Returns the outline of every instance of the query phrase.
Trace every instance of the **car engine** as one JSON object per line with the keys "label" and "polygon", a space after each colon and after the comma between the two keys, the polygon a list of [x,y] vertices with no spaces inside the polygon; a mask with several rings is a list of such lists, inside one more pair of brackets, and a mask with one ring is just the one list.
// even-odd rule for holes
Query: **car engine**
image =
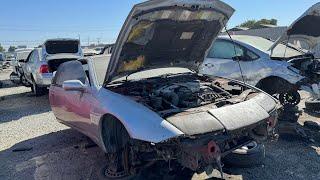
{"label": "car engine", "polygon": [[112,91],[128,96],[132,99],[142,104],[152,110],[159,113],[162,116],[166,116],[173,113],[177,113],[189,109],[204,106],[210,106],[210,108],[222,106],[233,103],[229,100],[234,97],[241,94],[243,91],[242,87],[237,84],[231,84],[227,80],[224,85],[217,81],[212,81],[211,79],[204,77],[193,76],[187,75],[189,76],[180,76],[168,78],[164,78],[144,80],[133,82],[127,82],[118,86],[111,87]]}

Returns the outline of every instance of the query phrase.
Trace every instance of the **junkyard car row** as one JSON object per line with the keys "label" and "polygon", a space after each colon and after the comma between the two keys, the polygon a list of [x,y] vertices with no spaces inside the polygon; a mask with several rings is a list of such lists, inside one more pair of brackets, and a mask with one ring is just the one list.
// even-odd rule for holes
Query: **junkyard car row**
{"label": "junkyard car row", "polygon": [[[161,1],[151,0],[134,6],[121,30],[117,40],[112,49],[112,54],[106,53],[90,57],[95,52],[82,52],[79,40],[69,39],[50,39],[38,48],[16,52],[11,79],[31,88],[36,96],[43,95],[48,87],[51,108],[58,121],[79,131],[92,139],[106,154],[106,166],[103,170],[104,178],[122,178],[136,175],[142,169],[158,162],[167,162],[169,170],[195,172],[199,173],[212,168],[218,169],[222,174],[222,158],[231,164],[240,149],[257,148],[264,156],[264,142],[275,136],[275,130],[278,119],[278,112],[282,105],[297,105],[300,101],[299,89],[309,90],[314,96],[310,104],[316,107],[319,96],[320,63],[314,56],[281,41],[295,36],[313,43],[320,35],[320,28],[316,27],[308,32],[300,30],[311,21],[317,23],[319,18],[320,4],[314,6],[289,28],[285,35],[273,45],[271,41],[259,37],[241,36],[218,37],[220,33],[234,12],[233,8],[218,0],[197,1],[165,0]],[[111,52],[111,47],[106,47],[105,52]],[[240,158],[234,164],[239,164]]]}

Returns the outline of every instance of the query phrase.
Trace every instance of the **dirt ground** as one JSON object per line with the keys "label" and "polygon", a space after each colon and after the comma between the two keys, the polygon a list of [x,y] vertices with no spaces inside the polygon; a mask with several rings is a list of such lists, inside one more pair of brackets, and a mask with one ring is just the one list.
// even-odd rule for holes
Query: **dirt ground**
{"label": "dirt ground", "polygon": [[[47,96],[37,97],[32,96],[29,88],[13,85],[8,79],[10,70],[0,71],[0,79],[3,85],[0,89],[0,180],[13,179],[59,179],[78,180],[93,179],[97,179],[98,170],[104,163],[104,155],[100,149],[92,144],[90,140],[83,135],[57,122],[51,111]],[[258,167],[245,169],[232,167],[224,170],[226,179],[263,179],[267,180],[280,179],[320,179],[320,139],[315,138],[313,143],[297,135],[291,134],[281,134],[278,141],[266,143],[266,160],[264,165]],[[303,101],[298,109],[302,111],[298,122],[302,124],[304,121],[309,120],[320,122],[320,116],[303,112]],[[219,177],[218,172],[214,171],[210,176],[206,176],[204,173],[199,175],[195,174],[192,179],[213,179],[209,177]],[[309,94],[303,93],[303,98],[307,98]]]}

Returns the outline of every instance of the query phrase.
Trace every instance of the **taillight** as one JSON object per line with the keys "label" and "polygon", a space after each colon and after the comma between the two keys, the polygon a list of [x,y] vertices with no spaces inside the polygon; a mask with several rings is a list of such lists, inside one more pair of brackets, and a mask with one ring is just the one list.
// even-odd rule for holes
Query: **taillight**
{"label": "taillight", "polygon": [[45,73],[49,73],[49,69],[48,65],[41,65],[39,71],[41,74]]}

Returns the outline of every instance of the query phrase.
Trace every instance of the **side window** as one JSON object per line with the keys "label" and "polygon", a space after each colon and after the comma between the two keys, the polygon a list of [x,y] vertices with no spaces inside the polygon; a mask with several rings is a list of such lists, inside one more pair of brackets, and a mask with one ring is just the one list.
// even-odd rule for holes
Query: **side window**
{"label": "side window", "polygon": [[29,59],[28,57],[28,62],[32,62],[30,63],[34,62],[35,51],[31,51],[33,52],[31,53]]}
{"label": "side window", "polygon": [[61,64],[56,72],[54,77],[52,81],[52,84],[58,86],[62,86],[63,82],[69,80],[79,80],[84,84],[85,84],[87,80],[87,76],[84,69],[83,68],[82,64],[78,61],[70,61],[62,64]]}
{"label": "side window", "polygon": [[228,59],[232,59],[232,58],[237,56],[239,57],[243,57],[242,61],[250,61],[260,58],[256,54],[245,48],[237,44],[235,44],[231,42],[223,40],[217,40],[213,45],[210,51],[208,56],[209,58]]}
{"label": "side window", "polygon": [[34,51],[33,62],[34,62],[38,61],[39,55],[38,51]]}
{"label": "side window", "polygon": [[227,59],[231,59],[236,56],[243,56],[244,54],[244,52],[242,48],[237,45],[235,45],[232,43],[227,41],[221,40],[217,40],[213,45],[209,53],[208,57],[211,58]]}

